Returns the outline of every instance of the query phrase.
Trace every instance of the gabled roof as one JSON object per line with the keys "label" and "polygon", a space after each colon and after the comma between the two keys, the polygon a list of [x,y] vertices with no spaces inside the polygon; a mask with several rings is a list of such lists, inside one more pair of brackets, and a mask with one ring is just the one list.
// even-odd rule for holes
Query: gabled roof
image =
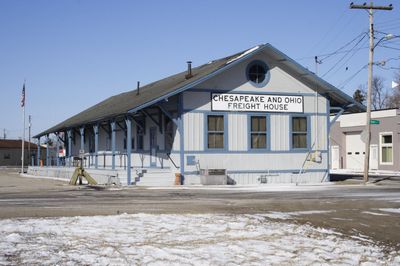
{"label": "gabled roof", "polygon": [[160,80],[149,84],[140,88],[140,93],[138,96],[135,90],[119,94],[111,97],[95,105],[60,123],[51,128],[36,135],[35,138],[48,134],[61,131],[86,124],[94,123],[103,121],[145,108],[163,99],[173,96],[202,82],[226,70],[259,52],[263,51],[266,52],[276,60],[297,78],[318,92],[329,97],[334,106],[338,106],[345,107],[351,105],[350,111],[358,111],[366,109],[363,106],[357,103],[349,96],[330,84],[320,78],[269,44],[263,44],[230,56],[215,60],[192,69],[193,76],[188,79],[185,77],[187,72],[185,71]]}

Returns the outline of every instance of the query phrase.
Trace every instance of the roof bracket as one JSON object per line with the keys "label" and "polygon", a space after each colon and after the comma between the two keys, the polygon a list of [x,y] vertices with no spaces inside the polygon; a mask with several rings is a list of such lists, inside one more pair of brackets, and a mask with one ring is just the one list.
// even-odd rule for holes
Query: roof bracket
{"label": "roof bracket", "polygon": [[160,104],[157,105],[157,106],[160,110],[165,115],[177,126],[178,126],[178,122],[177,119],[173,118],[172,114],[168,111]]}
{"label": "roof bracket", "polygon": [[141,110],[142,113],[153,121],[154,125],[155,123],[160,129],[161,127],[161,126],[159,122],[160,121],[158,121],[151,116],[147,111],[143,110]]}

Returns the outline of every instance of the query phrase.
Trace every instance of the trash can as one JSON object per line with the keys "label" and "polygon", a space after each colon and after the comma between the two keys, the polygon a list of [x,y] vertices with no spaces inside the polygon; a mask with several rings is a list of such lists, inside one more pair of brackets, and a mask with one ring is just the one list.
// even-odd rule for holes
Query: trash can
{"label": "trash can", "polygon": [[179,173],[175,173],[175,185],[181,185],[181,174]]}

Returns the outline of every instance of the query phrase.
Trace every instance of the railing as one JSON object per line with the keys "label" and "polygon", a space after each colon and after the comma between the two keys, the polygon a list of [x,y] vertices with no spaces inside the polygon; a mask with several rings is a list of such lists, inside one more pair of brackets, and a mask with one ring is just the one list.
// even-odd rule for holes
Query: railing
{"label": "railing", "polygon": [[[118,169],[122,169],[126,170],[127,166],[128,157],[126,152],[116,152],[113,156],[112,152],[108,151],[100,151],[97,155],[97,165],[99,169],[112,169],[112,163],[113,157],[114,155],[115,161],[115,167]],[[147,167],[147,162],[149,159],[150,153],[146,152],[140,153],[132,153],[132,162],[134,162],[131,167],[142,168]],[[180,169],[171,157],[169,153],[158,151],[156,155],[155,155],[157,162],[158,167],[165,168],[165,161],[169,160],[176,169]],[[96,164],[96,155],[93,153],[84,153],[83,156],[83,168],[95,168]],[[59,159],[58,166],[63,166],[74,167],[73,161],[73,157],[63,157]],[[57,166],[57,158],[53,157],[53,159],[49,158],[49,166]],[[45,159],[42,166],[46,166]],[[166,166],[168,167],[168,163]]]}

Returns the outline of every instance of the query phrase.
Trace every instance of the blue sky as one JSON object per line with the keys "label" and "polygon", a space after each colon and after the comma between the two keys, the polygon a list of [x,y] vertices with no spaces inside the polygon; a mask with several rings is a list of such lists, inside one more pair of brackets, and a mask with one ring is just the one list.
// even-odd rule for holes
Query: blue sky
{"label": "blue sky", "polygon": [[[368,30],[368,14],[362,10],[352,10],[348,8],[350,1],[325,0],[281,1],[129,1],[74,0],[43,1],[1,0],[0,5],[0,112],[0,130],[6,129],[8,138],[19,138],[22,134],[22,115],[19,103],[23,83],[26,78],[26,115],[32,115],[33,134],[38,133],[112,95],[134,89],[138,80],[145,84],[186,69],[186,60],[192,60],[195,66],[254,46],[261,43],[270,43],[309,69],[315,71],[314,56],[333,52],[350,41],[356,39],[348,48],[352,48],[361,37],[355,38]],[[324,78],[335,86],[339,87],[365,65],[368,59],[367,36],[357,45],[360,49],[355,52],[343,53],[328,58],[318,67],[321,76],[336,65]],[[375,16],[376,30],[400,35],[400,6],[394,2],[394,11],[378,11]],[[368,70],[364,69],[346,84],[343,90],[350,95],[361,84],[365,84]],[[376,47],[375,61],[400,57],[400,50]],[[395,69],[384,70],[375,66],[375,73],[385,78],[385,85],[389,88]],[[400,49],[400,37],[385,44]],[[400,60],[392,60],[385,67],[400,67]],[[391,1],[375,1],[375,4],[389,5]]]}

